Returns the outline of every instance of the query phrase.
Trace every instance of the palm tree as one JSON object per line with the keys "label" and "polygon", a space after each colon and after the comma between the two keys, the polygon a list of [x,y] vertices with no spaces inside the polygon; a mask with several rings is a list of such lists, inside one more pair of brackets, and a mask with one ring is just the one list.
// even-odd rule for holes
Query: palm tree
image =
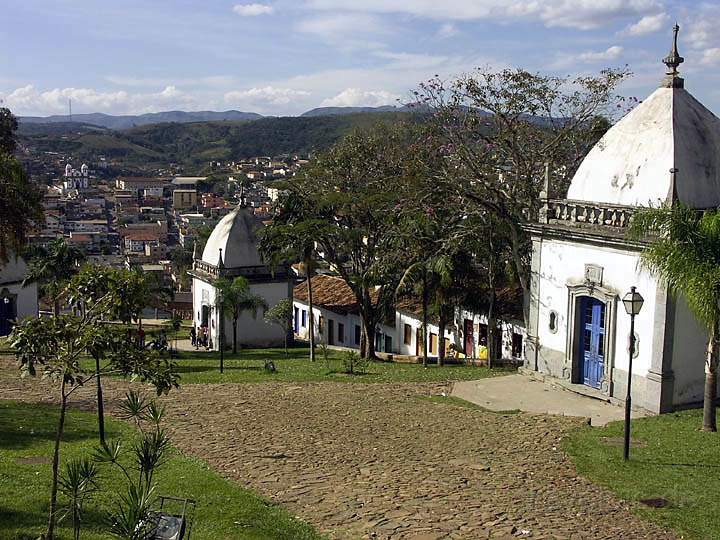
{"label": "palm tree", "polygon": [[[246,279],[242,277],[236,277],[232,281],[226,278],[220,278],[215,281],[214,285],[218,291],[218,308],[222,314],[222,319],[227,314],[231,317],[233,329],[233,354],[237,353],[237,326],[240,315],[244,312],[251,312],[253,317],[256,318],[259,309],[268,310],[268,304],[262,296],[256,295],[250,292],[248,283]],[[221,342],[220,347],[225,346]]]}
{"label": "palm tree", "polygon": [[60,314],[60,300],[67,282],[79,271],[85,256],[80,250],[67,244],[64,239],[58,238],[49,243],[46,248],[39,248],[31,255],[28,273],[23,282],[23,287],[33,282],[38,282],[44,295],[51,299],[53,305],[53,312],[56,317]]}
{"label": "palm tree", "polygon": [[635,214],[629,230],[632,239],[650,241],[642,252],[641,260],[644,267],[667,284],[670,290],[676,294],[682,294],[697,320],[705,326],[708,331],[704,401],[703,431],[717,431],[716,418],[717,373],[720,343],[720,210],[702,212],[677,205],[670,207],[644,209]]}

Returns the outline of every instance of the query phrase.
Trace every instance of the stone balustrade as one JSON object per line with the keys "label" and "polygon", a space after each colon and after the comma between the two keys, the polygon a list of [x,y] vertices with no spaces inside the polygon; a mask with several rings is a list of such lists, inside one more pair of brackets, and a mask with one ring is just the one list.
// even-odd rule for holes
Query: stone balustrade
{"label": "stone balustrade", "polygon": [[539,213],[539,222],[544,223],[556,223],[560,222],[575,223],[584,223],[590,225],[600,225],[618,228],[626,228],[629,224],[636,207],[563,199],[546,199]]}

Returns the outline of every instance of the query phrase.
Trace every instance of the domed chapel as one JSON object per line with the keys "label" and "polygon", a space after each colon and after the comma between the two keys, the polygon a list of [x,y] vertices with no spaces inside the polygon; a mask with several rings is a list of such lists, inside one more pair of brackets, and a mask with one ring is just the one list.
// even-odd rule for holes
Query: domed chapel
{"label": "domed chapel", "polygon": [[620,300],[633,285],[646,301],[635,320],[636,347],[632,371],[633,405],[658,413],[702,402],[707,333],[694,317],[683,298],[671,295],[667,288],[639,265],[642,246],[625,238],[629,220],[638,207],[678,203],[697,209],[720,207],[720,120],[685,89],[677,67],[684,61],[677,51],[677,24],[670,55],[663,60],[668,69],[660,87],[610,129],[587,155],[571,182],[566,199],[549,199],[545,190],[540,222],[530,227],[532,245],[530,319],[524,371],[554,381],[581,392],[612,401],[624,401],[628,381],[630,319]]}
{"label": "domed chapel", "polygon": [[[195,258],[190,274],[192,278],[193,320],[196,329],[206,327],[213,350],[219,350],[220,336],[220,311],[218,305],[218,291],[214,284],[218,278],[233,279],[241,275],[249,282],[250,293],[263,297],[270,308],[283,299],[290,299],[292,295],[292,284],[285,269],[280,267],[273,272],[263,262],[257,250],[257,231],[263,226],[248,208],[240,206],[222,218],[210,234],[200,259]],[[238,343],[247,346],[258,347],[281,346],[285,338],[285,331],[278,325],[265,322],[261,311],[253,318],[252,313],[244,312],[238,318]],[[224,325],[224,339],[226,346],[232,345],[232,319],[226,315]]]}

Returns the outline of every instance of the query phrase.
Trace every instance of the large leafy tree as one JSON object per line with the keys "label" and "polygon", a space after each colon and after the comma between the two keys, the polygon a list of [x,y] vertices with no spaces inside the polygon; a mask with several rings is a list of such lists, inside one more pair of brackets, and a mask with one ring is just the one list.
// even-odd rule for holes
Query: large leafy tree
{"label": "large leafy tree", "polygon": [[80,269],[81,265],[85,258],[84,254],[76,248],[66,243],[63,238],[57,238],[44,247],[38,247],[30,252],[30,261],[29,270],[23,284],[39,282],[41,293],[49,299],[53,306],[53,310],[55,317],[60,314],[62,296],[69,281]]}
{"label": "large leafy tree", "polygon": [[445,166],[435,179],[440,189],[454,194],[465,214],[490,214],[507,228],[515,272],[525,297],[524,314],[527,324],[529,300],[529,267],[530,243],[523,225],[536,219],[541,202],[539,195],[544,185],[545,169],[549,163],[552,193],[563,194],[573,173],[587,152],[609,126],[608,118],[621,106],[621,100],[615,93],[616,86],[629,74],[626,70],[605,70],[596,76],[584,76],[573,79],[543,75],[519,69],[492,70],[483,68],[446,83],[438,79],[427,81],[416,93],[416,99],[434,110],[433,125],[438,148],[445,154]]}
{"label": "large leafy tree", "polygon": [[259,231],[259,249],[264,259],[274,268],[280,265],[287,265],[297,262],[301,263],[306,277],[306,285],[308,293],[308,334],[310,346],[310,360],[315,362],[315,329],[313,311],[313,299],[312,278],[315,274],[318,258],[315,246],[315,239],[320,237],[324,232],[330,232],[331,225],[320,219],[313,219],[307,216],[312,215],[313,207],[305,208],[311,201],[291,191],[281,199],[276,209],[278,213],[272,225]]}
{"label": "large leafy tree", "polygon": [[281,213],[270,228],[291,225],[299,231],[305,231],[313,224],[322,224],[310,233],[318,257],[341,276],[355,295],[362,323],[362,351],[366,357],[374,358],[375,328],[389,312],[393,303],[395,290],[402,275],[403,264],[400,259],[398,228],[400,219],[397,209],[407,178],[414,174],[412,157],[407,151],[408,131],[398,127],[379,126],[375,130],[352,133],[328,151],[319,155],[296,176],[287,182],[289,196],[302,201]]}
{"label": "large leafy tree", "polygon": [[56,382],[60,405],[60,411],[53,452],[49,518],[45,538],[53,539],[56,520],[60,447],[64,432],[66,411],[69,399],[74,392],[99,374],[96,370],[85,368],[81,361],[83,356],[102,353],[107,362],[101,371],[106,374],[113,373],[136,377],[154,385],[159,394],[165,392],[178,385],[178,378],[173,364],[155,353],[134,347],[126,338],[122,329],[107,324],[103,321],[112,314],[113,306],[119,302],[123,292],[121,288],[111,286],[106,292],[92,299],[87,299],[79,315],[62,315],[46,318],[28,318],[14,328],[10,338],[11,346],[18,358],[23,376],[34,376],[38,373]]}
{"label": "large leafy tree", "polygon": [[11,253],[18,253],[24,247],[28,234],[35,224],[41,223],[43,219],[42,204],[42,192],[38,187],[31,183],[21,163],[12,155],[16,148],[15,132],[18,126],[16,118],[7,108],[0,108],[0,263],[7,261],[8,257]]}
{"label": "large leafy tree", "polygon": [[637,240],[650,240],[642,253],[642,264],[652,273],[659,277],[671,290],[685,298],[690,309],[708,331],[704,401],[703,430],[716,432],[717,371],[720,354],[720,210],[701,212],[679,205],[669,207],[643,209],[634,215],[630,228],[630,235]]}

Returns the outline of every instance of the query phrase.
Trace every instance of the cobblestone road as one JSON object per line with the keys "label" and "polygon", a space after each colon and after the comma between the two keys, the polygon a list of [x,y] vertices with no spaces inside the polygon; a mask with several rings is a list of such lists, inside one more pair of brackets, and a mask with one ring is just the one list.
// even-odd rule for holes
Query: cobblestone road
{"label": "cobblestone road", "polygon": [[[166,399],[174,444],[186,452],[202,458],[227,477],[248,486],[284,506],[332,538],[462,539],[511,538],[558,539],[669,539],[677,537],[631,514],[627,504],[578,475],[557,444],[580,420],[559,417],[491,413],[430,402],[422,398],[446,390],[440,385],[323,383],[291,384],[260,384],[186,385]],[[11,362],[0,359],[0,396],[7,399],[52,400],[54,396],[38,385],[23,382],[10,375]],[[117,384],[106,390],[110,409],[122,389]],[[77,396],[91,407],[91,394]]]}

